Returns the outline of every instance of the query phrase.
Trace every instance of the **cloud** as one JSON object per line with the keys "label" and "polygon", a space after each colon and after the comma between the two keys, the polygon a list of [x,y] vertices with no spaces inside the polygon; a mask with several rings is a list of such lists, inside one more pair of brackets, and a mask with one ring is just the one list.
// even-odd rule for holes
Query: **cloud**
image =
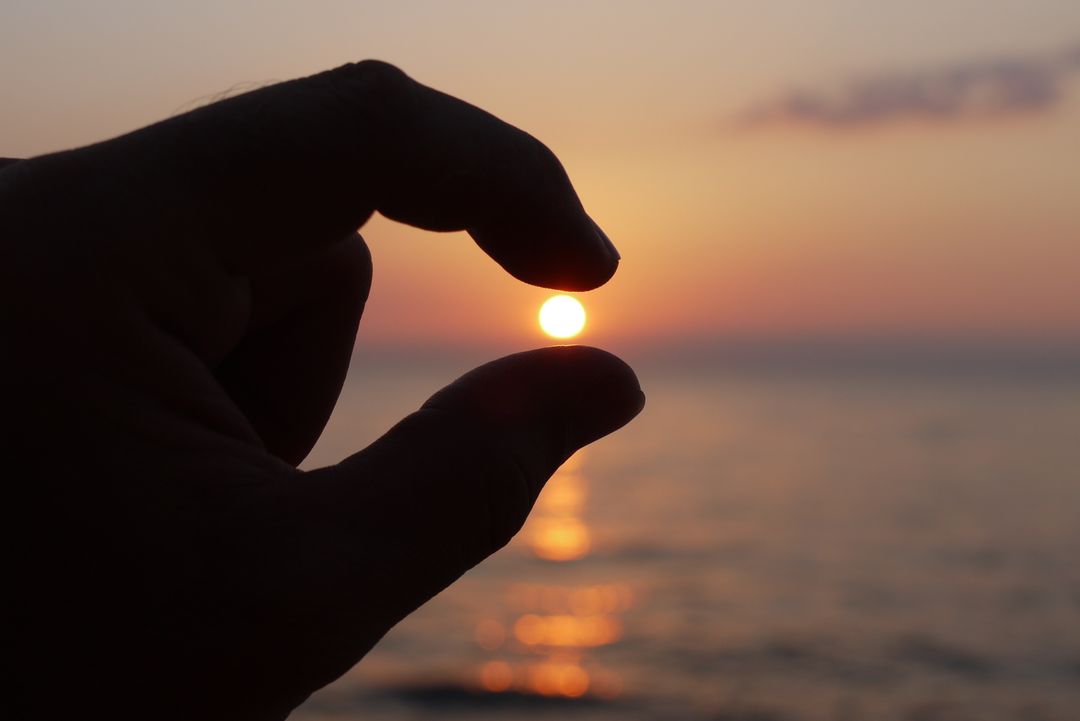
{"label": "cloud", "polygon": [[876,126],[900,121],[949,122],[1010,116],[1048,111],[1061,103],[1068,91],[1071,75],[1080,75],[1080,45],[1066,51],[1052,54],[991,58],[930,69],[881,73],[852,80],[834,89],[795,90],[746,110],[737,119],[739,125],[750,128],[783,125],[798,125],[834,129]]}

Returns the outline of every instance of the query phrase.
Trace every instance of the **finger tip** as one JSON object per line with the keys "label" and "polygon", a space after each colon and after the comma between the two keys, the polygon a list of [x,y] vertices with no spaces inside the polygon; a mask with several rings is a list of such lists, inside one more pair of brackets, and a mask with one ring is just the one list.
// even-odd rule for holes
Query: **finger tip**
{"label": "finger tip", "polygon": [[619,261],[606,256],[598,258],[593,254],[575,253],[573,257],[534,259],[511,259],[506,262],[499,261],[501,266],[515,278],[530,285],[569,292],[583,292],[593,290],[606,284],[614,275],[618,269]]}
{"label": "finger tip", "polygon": [[563,278],[558,289],[574,292],[581,292],[593,290],[606,284],[614,276],[618,269],[620,260],[611,258],[607,258],[590,263],[588,271],[581,267],[571,276]]}
{"label": "finger tip", "polygon": [[641,412],[645,400],[636,375],[629,365],[609,352],[587,346],[555,346],[511,355],[474,369],[430,398],[421,411],[436,411],[444,421],[449,418],[456,433],[471,428],[487,439],[488,448],[514,461],[511,465],[523,474],[534,498],[550,475],[579,449],[623,427]]}
{"label": "finger tip", "polygon": [[566,345],[538,349],[508,356],[475,369],[434,396],[426,405],[430,407],[455,408],[502,426],[567,427],[567,442],[576,449],[610,433],[632,420],[643,409],[644,397],[637,375],[629,365],[610,352],[585,345]]}
{"label": "finger tip", "polygon": [[541,227],[519,229],[515,232],[503,227],[473,227],[468,230],[478,245],[515,278],[531,285],[572,292],[581,292],[595,289],[607,283],[618,270],[621,258],[613,243],[594,221],[582,212],[576,212],[571,219]]}
{"label": "finger tip", "polygon": [[594,220],[586,216],[588,227],[578,231],[580,235],[587,237],[587,241],[578,243],[575,247],[580,257],[573,266],[573,277],[567,279],[574,287],[560,289],[576,291],[592,290],[605,284],[612,278],[618,269],[621,257],[613,242]]}
{"label": "finger tip", "polygon": [[636,373],[624,360],[607,351],[586,345],[570,345],[551,350],[562,354],[564,398],[570,404],[569,415],[575,434],[575,440],[581,445],[587,444],[624,426],[640,413],[644,406],[645,397]]}

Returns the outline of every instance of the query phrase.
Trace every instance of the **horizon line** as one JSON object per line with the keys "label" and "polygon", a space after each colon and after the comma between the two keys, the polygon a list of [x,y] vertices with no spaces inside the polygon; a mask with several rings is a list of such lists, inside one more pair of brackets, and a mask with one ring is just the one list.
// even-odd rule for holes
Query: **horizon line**
{"label": "horizon line", "polygon": [[[737,369],[849,371],[874,370],[1012,372],[1080,375],[1080,338],[1041,339],[957,338],[901,336],[859,337],[820,334],[777,337],[741,335],[659,339],[651,341],[627,340],[595,344],[639,364],[700,369],[717,367]],[[538,338],[536,343],[524,346],[492,342],[425,342],[419,341],[359,342],[353,352],[353,362],[358,364],[391,362],[418,365],[454,363],[482,363],[498,356],[565,343],[546,342]],[[586,337],[580,344],[592,345]]]}

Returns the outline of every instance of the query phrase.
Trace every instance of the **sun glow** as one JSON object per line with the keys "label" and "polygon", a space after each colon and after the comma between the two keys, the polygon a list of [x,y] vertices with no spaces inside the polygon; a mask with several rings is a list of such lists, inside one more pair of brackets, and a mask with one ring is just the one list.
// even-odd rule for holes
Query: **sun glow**
{"label": "sun glow", "polygon": [[539,324],[543,331],[554,338],[569,338],[578,335],[585,325],[586,315],[584,308],[578,300],[570,296],[564,295],[556,295],[545,301],[539,312]]}

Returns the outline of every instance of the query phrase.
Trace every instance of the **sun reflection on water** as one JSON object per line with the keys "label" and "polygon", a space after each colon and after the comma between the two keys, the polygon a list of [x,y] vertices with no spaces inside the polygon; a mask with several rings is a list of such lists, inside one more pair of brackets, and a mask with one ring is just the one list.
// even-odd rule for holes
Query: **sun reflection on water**
{"label": "sun reflection on water", "polygon": [[[622,583],[599,583],[572,586],[522,582],[507,587],[500,617],[482,618],[474,628],[474,640],[479,647],[496,657],[482,663],[475,674],[480,689],[489,693],[514,693],[573,699],[588,696],[610,700],[622,694],[624,681],[617,673],[602,666],[593,656],[592,651],[619,642],[625,630],[621,615],[636,601],[630,587]],[[588,498],[588,482],[581,470],[582,455],[580,451],[556,473],[540,496],[522,536],[527,552],[538,558],[555,563],[573,563],[586,557],[592,549],[591,535],[584,517]]]}

